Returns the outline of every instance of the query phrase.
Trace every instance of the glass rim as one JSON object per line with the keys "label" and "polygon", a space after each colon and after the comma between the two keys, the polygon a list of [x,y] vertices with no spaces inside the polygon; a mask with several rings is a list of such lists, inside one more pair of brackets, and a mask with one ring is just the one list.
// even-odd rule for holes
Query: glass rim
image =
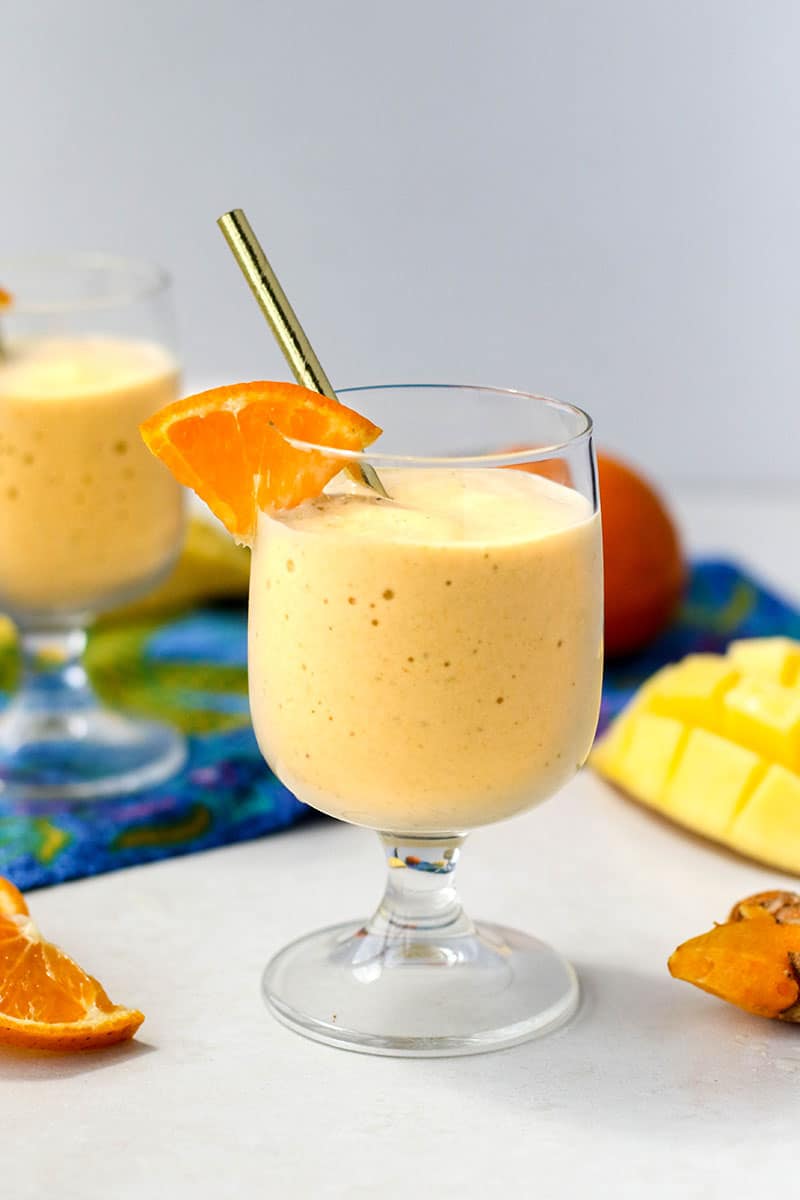
{"label": "glass rim", "polygon": [[416,390],[465,391],[532,401],[578,418],[582,426],[577,432],[562,440],[544,445],[521,446],[518,442],[513,449],[478,454],[445,455],[405,454],[367,450],[358,452],[304,441],[284,435],[291,445],[302,450],[321,453],[344,462],[369,464],[376,467],[407,466],[411,465],[468,467],[473,466],[514,466],[548,459],[589,441],[593,433],[593,420],[587,412],[575,405],[547,396],[515,389],[484,385],[436,383],[400,383],[396,384],[366,385],[337,389],[336,395],[340,398],[362,392],[386,392],[394,390]]}
{"label": "glass rim", "polygon": [[115,269],[128,275],[127,285],[113,290],[106,296],[81,299],[54,301],[19,302],[13,297],[11,305],[1,313],[4,321],[18,315],[41,315],[114,309],[161,294],[172,284],[172,277],[168,271],[153,261],[110,253],[89,251],[67,252],[4,256],[0,257],[0,284],[12,285],[11,276],[14,270],[54,268],[81,271]]}

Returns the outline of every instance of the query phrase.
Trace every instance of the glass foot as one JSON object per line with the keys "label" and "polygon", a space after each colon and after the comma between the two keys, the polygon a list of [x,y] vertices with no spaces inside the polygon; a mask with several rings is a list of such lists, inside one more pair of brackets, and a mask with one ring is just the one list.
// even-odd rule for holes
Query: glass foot
{"label": "glass foot", "polygon": [[282,950],[268,965],[262,982],[265,997],[276,1018],[300,1034],[328,1044],[366,1053],[418,1057],[472,1054],[507,1047],[554,1030],[575,1014],[580,996],[577,977],[571,965],[544,943],[517,931],[489,924],[475,925],[464,912],[454,886],[454,875],[463,841],[463,835],[422,838],[385,833],[381,835],[388,871],[386,890],[376,913],[364,926],[341,925],[310,934]]}
{"label": "glass foot", "polygon": [[530,936],[500,926],[479,924],[470,932],[435,938],[391,940],[350,924],[318,931],[286,947],[269,963],[262,982],[266,1001],[277,1019],[300,1034],[330,1045],[373,1054],[420,1057],[474,1054],[508,1047],[555,1030],[575,1013],[579,999],[579,984],[573,967],[550,947]]}
{"label": "glass foot", "polygon": [[175,774],[186,760],[186,741],[176,730],[160,723],[130,718],[104,708],[91,687],[81,660],[87,637],[82,630],[22,631],[20,640],[22,656],[22,687],[0,716],[0,799],[4,804],[82,800],[123,795],[153,786]]}
{"label": "glass foot", "polygon": [[12,702],[0,719],[0,800],[11,802],[82,800],[121,795],[155,785],[175,774],[185,762],[187,750],[183,737],[170,727],[156,722],[134,720],[99,708],[57,712],[33,711],[21,703]]}

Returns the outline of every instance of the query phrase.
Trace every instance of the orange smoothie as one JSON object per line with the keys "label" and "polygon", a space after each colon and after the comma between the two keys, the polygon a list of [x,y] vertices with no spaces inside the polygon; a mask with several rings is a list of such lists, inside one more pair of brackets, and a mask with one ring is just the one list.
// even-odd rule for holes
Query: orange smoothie
{"label": "orange smoothie", "polygon": [[147,451],[138,434],[138,424],[155,410],[177,397],[178,365],[169,353],[157,344],[129,339],[98,337],[41,337],[14,342],[0,361],[0,608],[15,614],[95,611],[135,593],[168,566],[179,545],[183,519],[182,488]]}
{"label": "orange smoothie", "polygon": [[582,495],[538,476],[508,469],[412,469],[381,471],[391,502],[353,492],[331,493],[276,516],[260,515],[251,571],[249,655],[251,710],[260,747],[280,778],[302,800],[343,820],[396,833],[441,834],[459,832],[509,817],[553,793],[574,774],[589,753],[598,714],[602,669],[601,556],[600,521]]}

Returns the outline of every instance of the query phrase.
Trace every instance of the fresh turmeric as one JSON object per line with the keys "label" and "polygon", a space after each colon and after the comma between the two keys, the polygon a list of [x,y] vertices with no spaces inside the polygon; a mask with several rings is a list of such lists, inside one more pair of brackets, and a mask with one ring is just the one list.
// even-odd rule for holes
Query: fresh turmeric
{"label": "fresh turmeric", "polygon": [[800,893],[772,891],[751,896],[735,904],[726,922],[680,945],[669,959],[668,966],[673,977],[686,981],[753,1014],[800,1024]]}

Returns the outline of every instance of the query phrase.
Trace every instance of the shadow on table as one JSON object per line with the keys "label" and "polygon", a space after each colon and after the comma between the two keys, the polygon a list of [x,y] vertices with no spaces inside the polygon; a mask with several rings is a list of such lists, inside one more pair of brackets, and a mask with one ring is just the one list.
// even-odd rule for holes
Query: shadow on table
{"label": "shadow on table", "polygon": [[[732,1135],[741,1121],[763,1120],[765,1107],[776,1115],[793,1112],[800,1083],[800,1028],[747,1015],[664,974],[663,979],[603,965],[577,963],[583,991],[582,1007],[571,1023],[557,1033],[493,1055],[446,1060],[424,1066],[426,1087],[445,1086],[463,1091],[471,1087],[499,1106],[536,1115],[578,1126],[598,1125],[610,1132],[664,1131],[664,1137],[674,1138],[678,1126],[682,1140],[703,1139],[710,1119],[731,1122]],[[405,1060],[406,1069],[419,1070],[422,1063]]]}
{"label": "shadow on table", "polygon": [[46,1082],[80,1075],[122,1065],[152,1053],[156,1047],[140,1040],[122,1043],[105,1049],[77,1052],[38,1051],[3,1047],[0,1056],[0,1080],[19,1081],[23,1080]]}

